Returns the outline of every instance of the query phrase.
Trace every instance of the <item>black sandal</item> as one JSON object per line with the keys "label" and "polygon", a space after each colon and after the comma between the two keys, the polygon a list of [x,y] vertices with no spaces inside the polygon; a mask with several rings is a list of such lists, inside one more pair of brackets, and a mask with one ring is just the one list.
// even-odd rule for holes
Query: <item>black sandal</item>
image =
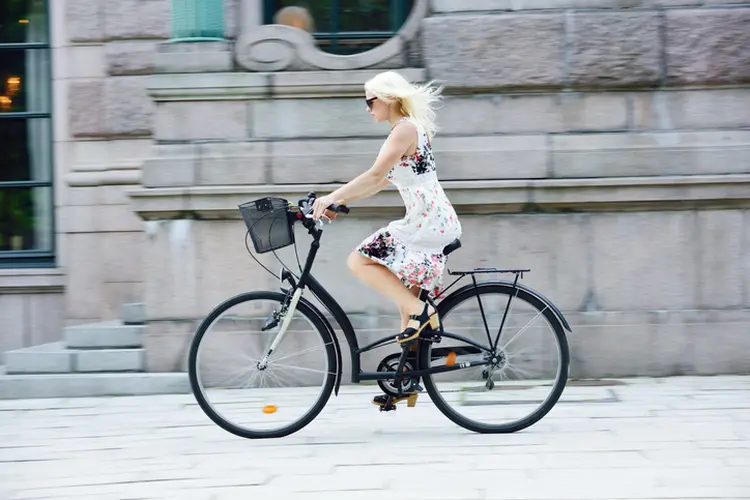
{"label": "black sandal", "polygon": [[420,315],[410,315],[408,319],[419,322],[417,328],[409,326],[395,338],[398,343],[403,343],[408,342],[418,337],[428,325],[433,330],[437,330],[441,324],[436,310],[432,315],[428,314],[429,303],[425,303],[423,311]]}

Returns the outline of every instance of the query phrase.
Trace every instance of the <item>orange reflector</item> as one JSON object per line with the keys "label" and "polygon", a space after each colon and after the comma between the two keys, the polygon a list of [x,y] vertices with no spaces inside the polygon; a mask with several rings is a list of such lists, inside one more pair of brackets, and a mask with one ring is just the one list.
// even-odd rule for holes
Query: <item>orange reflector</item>
{"label": "orange reflector", "polygon": [[455,352],[450,352],[446,359],[446,366],[454,366],[456,361],[457,356]]}
{"label": "orange reflector", "polygon": [[276,412],[278,408],[276,406],[272,405],[268,405],[263,407],[262,411],[267,414],[271,414]]}

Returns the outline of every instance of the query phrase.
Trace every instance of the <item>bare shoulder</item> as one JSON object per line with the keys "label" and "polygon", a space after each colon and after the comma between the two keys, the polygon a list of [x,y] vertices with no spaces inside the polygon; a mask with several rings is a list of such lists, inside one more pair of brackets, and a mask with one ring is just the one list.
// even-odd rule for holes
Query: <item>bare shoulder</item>
{"label": "bare shoulder", "polygon": [[394,141],[406,145],[416,142],[418,129],[410,120],[402,120],[394,126],[391,135]]}

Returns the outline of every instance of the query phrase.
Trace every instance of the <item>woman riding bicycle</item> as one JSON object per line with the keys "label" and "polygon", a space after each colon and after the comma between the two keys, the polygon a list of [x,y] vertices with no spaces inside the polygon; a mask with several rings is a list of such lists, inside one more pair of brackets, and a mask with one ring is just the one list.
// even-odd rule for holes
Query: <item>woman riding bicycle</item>
{"label": "woman riding bicycle", "polygon": [[396,72],[388,71],[377,75],[364,85],[367,111],[378,122],[388,121],[391,125],[391,131],[381,148],[372,167],[329,195],[317,198],[314,204],[313,219],[336,216],[325,209],[333,204],[346,204],[374,195],[392,183],[398,188],[404,202],[406,211],[405,217],[390,223],[367,238],[353,251],[347,262],[354,275],[367,284],[395,301],[401,314],[401,333],[395,338],[401,343],[415,339],[426,327],[436,328],[439,324],[435,310],[419,298],[419,290],[425,290],[432,298],[441,288],[445,262],[443,248],[461,235],[461,226],[456,213],[443,190],[437,176],[431,141],[436,130],[433,106],[439,99],[439,89],[411,84]]}

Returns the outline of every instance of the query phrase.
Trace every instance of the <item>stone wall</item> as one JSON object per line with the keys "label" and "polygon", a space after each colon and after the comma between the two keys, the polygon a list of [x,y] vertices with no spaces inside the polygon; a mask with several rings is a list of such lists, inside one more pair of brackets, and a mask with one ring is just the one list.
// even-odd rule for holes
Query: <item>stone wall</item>
{"label": "stone wall", "polygon": [[[448,85],[435,150],[441,178],[465,225],[464,246],[449,262],[452,268],[480,265],[531,267],[525,281],[560,305],[570,321],[574,376],[746,372],[750,307],[749,221],[750,109],[750,4],[728,1],[666,0],[432,0],[430,16],[421,22],[403,73],[416,80],[436,79]],[[199,318],[222,299],[243,290],[277,286],[247,254],[237,204],[272,193],[296,200],[312,188],[324,192],[369,168],[388,129],[369,121],[362,98],[362,83],[380,69],[360,66],[336,71],[300,66],[266,72],[249,72],[240,66],[249,42],[204,48],[201,61],[213,70],[176,72],[186,61],[166,54],[168,3],[164,0],[67,0],[68,21],[63,82],[67,132],[62,139],[67,187],[61,211],[65,269],[68,275],[66,317],[69,322],[114,317],[122,302],[145,301],[152,321],[148,362],[154,371],[184,369],[184,350]],[[317,274],[353,316],[363,340],[393,330],[393,305],[374,293],[366,293],[342,266],[347,252],[368,233],[404,212],[396,192],[389,190],[354,207],[352,214],[328,229]],[[240,34],[236,24],[227,28],[228,39]],[[294,254],[281,253],[290,264]]]}

